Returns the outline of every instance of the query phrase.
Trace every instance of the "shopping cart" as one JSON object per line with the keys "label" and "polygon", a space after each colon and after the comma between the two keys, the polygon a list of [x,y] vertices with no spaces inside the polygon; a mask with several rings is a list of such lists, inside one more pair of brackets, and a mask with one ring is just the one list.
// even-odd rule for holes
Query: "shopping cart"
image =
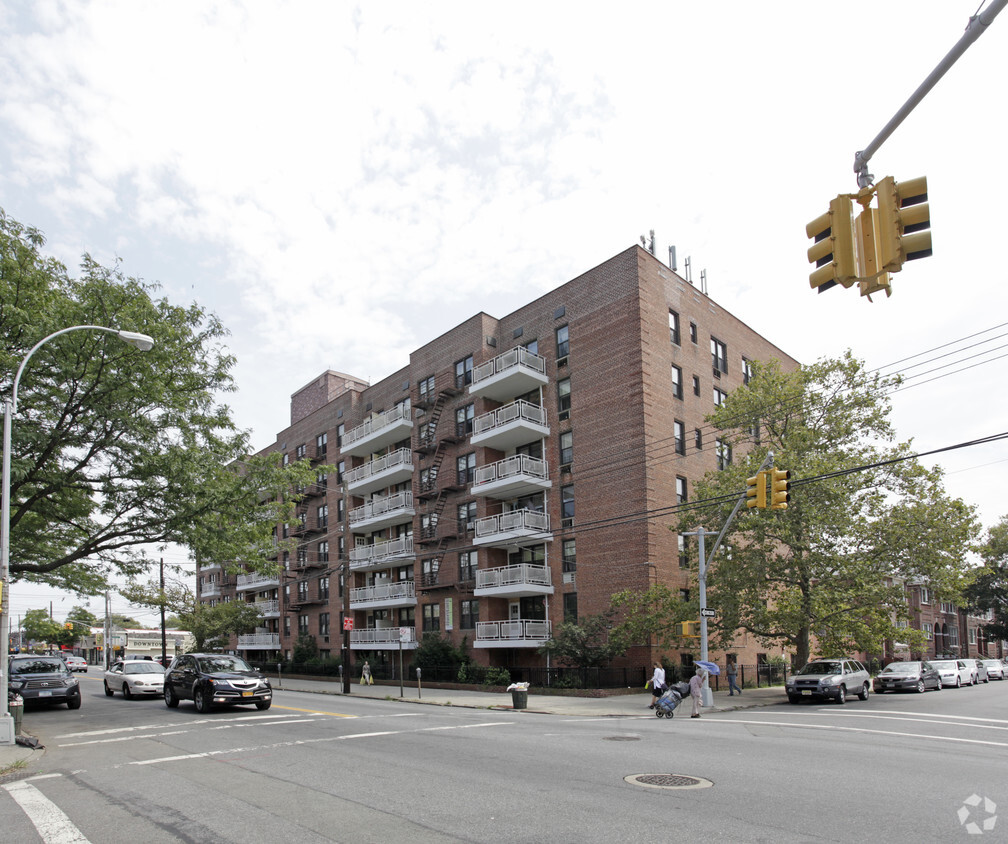
{"label": "shopping cart", "polygon": [[655,710],[655,715],[660,718],[664,717],[669,718],[674,717],[674,711],[682,700],[682,696],[676,687],[670,687],[660,696],[656,703]]}

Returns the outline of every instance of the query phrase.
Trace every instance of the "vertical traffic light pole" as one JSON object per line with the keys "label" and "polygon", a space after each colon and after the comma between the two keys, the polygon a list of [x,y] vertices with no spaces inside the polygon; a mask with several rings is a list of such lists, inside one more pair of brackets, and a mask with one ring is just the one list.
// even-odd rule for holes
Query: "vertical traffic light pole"
{"label": "vertical traffic light pole", "polygon": [[[717,537],[708,556],[705,547],[705,537],[707,533],[703,527],[698,527],[695,531],[683,532],[682,536],[696,536],[698,540],[698,569],[701,653],[701,661],[708,661],[708,616],[706,600],[706,572],[728,529],[747,498],[747,491],[743,491]],[[707,679],[705,678],[701,699],[703,706],[708,707],[712,704],[712,693]],[[772,451],[768,451],[767,455],[757,471],[758,476],[773,463],[774,455]]]}
{"label": "vertical traffic light pole", "polygon": [[966,30],[959,40],[868,146],[855,154],[854,170],[856,174],[859,188],[869,187],[875,179],[868,171],[868,161],[884,142],[923,99],[972,43],[977,40],[1001,10],[1008,4],[1008,0],[993,0],[989,7],[979,14],[970,17]]}

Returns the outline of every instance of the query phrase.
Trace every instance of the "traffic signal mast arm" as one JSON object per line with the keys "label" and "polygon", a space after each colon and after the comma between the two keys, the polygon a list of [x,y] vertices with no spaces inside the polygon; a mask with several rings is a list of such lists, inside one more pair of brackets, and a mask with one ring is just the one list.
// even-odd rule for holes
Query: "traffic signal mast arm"
{"label": "traffic signal mast arm", "polygon": [[982,34],[1001,10],[1008,4],[1008,0],[994,0],[983,12],[970,18],[964,34],[937,66],[867,147],[855,154],[854,170],[856,174],[859,188],[867,187],[874,183],[874,178],[868,171],[868,162],[872,156],[973,42]]}

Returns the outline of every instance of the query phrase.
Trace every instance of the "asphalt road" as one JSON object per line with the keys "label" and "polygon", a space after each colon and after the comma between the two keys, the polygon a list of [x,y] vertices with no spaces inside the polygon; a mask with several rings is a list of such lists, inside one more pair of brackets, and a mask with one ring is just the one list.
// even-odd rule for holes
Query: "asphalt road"
{"label": "asphalt road", "polygon": [[30,712],[31,726],[48,747],[29,778],[0,784],[0,829],[6,842],[152,842],[369,841],[578,842],[679,840],[728,841],[834,841],[847,838],[900,842],[1008,840],[1008,682],[918,695],[873,695],[868,702],[786,704],[706,714],[700,721],[655,719],[650,713],[614,718],[499,711],[279,690],[269,712],[241,707],[200,716],[189,701],[170,711],[160,699],[105,698],[96,668],[83,680],[84,706],[72,713],[63,707]]}

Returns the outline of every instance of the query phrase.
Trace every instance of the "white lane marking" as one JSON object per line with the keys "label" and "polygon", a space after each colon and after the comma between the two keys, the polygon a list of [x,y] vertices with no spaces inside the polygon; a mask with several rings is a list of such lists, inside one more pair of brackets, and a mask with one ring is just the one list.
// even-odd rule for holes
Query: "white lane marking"
{"label": "white lane marking", "polygon": [[45,844],[89,844],[89,841],[71,821],[65,813],[30,783],[26,781],[19,781],[3,787],[20,806],[34,826]]}
{"label": "white lane marking", "polygon": [[487,727],[512,726],[515,722],[489,722],[445,727],[423,728],[411,730],[380,731],[288,741],[245,747],[237,747],[213,751],[134,761],[124,764],[128,766],[147,765],[244,753],[291,747],[377,737],[399,735],[428,731],[453,729],[457,730]]}
{"label": "white lane marking", "polygon": [[948,718],[954,718],[959,716],[932,715],[928,717],[910,717],[909,713],[905,715],[898,715],[845,712],[833,712],[833,716],[851,718],[865,718],[883,720],[905,721],[956,726],[971,729],[980,729],[1008,731],[1008,726],[999,726],[995,724],[967,723],[943,719]]}
{"label": "white lane marking", "polygon": [[[56,735],[56,739],[85,737],[128,732],[133,732],[164,728],[164,721],[152,724],[111,728]],[[300,716],[292,715],[249,715],[231,718],[228,723],[233,724],[251,721],[260,721],[267,720],[274,721],[278,718],[295,718]],[[184,722],[186,726],[220,723],[215,719],[196,719]]]}
{"label": "white lane marking", "polygon": [[1008,747],[1008,742],[1000,742],[926,734],[921,734],[892,731],[830,725],[813,724],[806,722],[788,722],[738,719],[720,721],[717,723],[732,724],[747,724],[767,726],[788,726],[803,729],[862,733],[898,737],[920,738],[957,743],[975,744],[999,747]]}
{"label": "white lane marking", "polygon": [[[983,717],[940,714],[935,713],[932,717],[941,718],[953,718],[959,720],[995,723],[1008,724],[1008,719],[982,718]],[[914,711],[885,710],[886,714],[911,715],[919,716],[925,713]]]}
{"label": "white lane marking", "polygon": [[[144,739],[160,738],[166,736],[185,734],[192,731],[186,728],[181,730],[163,731],[155,733],[136,734],[96,739],[85,741],[60,743],[58,746],[62,748],[114,743]],[[299,718],[285,721],[260,722],[260,726],[273,726],[282,724],[307,723],[314,722],[321,719],[315,718]],[[203,732],[245,728],[257,725],[243,724],[218,724]]]}

